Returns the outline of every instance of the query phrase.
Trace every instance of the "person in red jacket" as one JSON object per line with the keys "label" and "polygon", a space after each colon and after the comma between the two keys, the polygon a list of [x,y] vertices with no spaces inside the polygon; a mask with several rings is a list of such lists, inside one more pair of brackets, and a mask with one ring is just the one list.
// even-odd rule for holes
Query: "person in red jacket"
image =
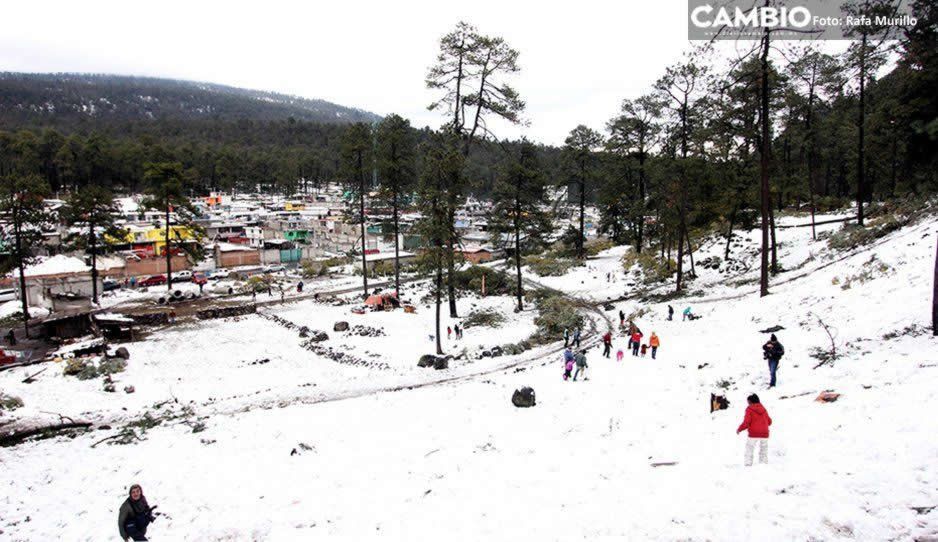
{"label": "person in red jacket", "polygon": [[743,421],[737,431],[737,435],[744,430],[748,430],[748,437],[745,454],[745,465],[750,467],[753,463],[754,448],[758,445],[759,449],[759,463],[767,463],[769,427],[772,423],[771,418],[755,393],[747,398],[748,404]]}
{"label": "person in red jacket", "polygon": [[611,331],[607,331],[607,333],[603,337],[603,344],[604,348],[602,356],[610,358],[611,354],[612,340],[612,335]]}
{"label": "person in red jacket", "polygon": [[631,336],[632,352],[632,356],[639,357],[639,350],[641,345],[641,341],[643,337],[642,333],[637,327]]}

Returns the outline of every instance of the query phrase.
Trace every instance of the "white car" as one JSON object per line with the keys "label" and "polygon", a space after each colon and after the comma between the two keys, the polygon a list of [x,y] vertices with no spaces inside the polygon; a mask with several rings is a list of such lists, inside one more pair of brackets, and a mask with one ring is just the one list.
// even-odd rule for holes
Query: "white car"
{"label": "white car", "polygon": [[263,268],[263,272],[268,274],[273,273],[285,272],[286,270],[285,266],[277,264],[278,265],[268,265]]}
{"label": "white car", "polygon": [[172,282],[188,282],[192,280],[192,274],[191,270],[181,270],[172,272]]}
{"label": "white car", "polygon": [[228,269],[220,268],[221,269],[216,269],[206,273],[206,277],[210,280],[216,280],[227,279],[231,273]]}

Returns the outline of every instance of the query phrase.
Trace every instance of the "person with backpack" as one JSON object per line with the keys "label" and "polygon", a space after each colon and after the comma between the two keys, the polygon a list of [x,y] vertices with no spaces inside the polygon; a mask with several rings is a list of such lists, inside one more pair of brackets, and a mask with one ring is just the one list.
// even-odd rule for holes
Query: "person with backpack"
{"label": "person with backpack", "polygon": [[609,358],[611,357],[612,337],[611,331],[607,331],[607,332],[603,337],[603,344],[604,348],[603,352],[603,356]]}
{"label": "person with backpack", "polygon": [[649,345],[651,348],[652,359],[656,359],[656,355],[658,348],[660,345],[660,339],[653,330],[649,341]]}
{"label": "person with backpack", "polygon": [[763,351],[764,359],[768,360],[768,364],[770,375],[770,380],[769,387],[771,388],[776,386],[776,375],[780,360],[785,352],[783,345],[778,340],[775,334],[772,334],[769,341],[763,345]]}
{"label": "person with backpack", "polygon": [[588,367],[587,361],[585,355],[585,350],[581,350],[575,355],[576,371],[573,377],[573,381],[576,381],[579,375],[582,374],[584,375],[584,381],[589,379],[586,375],[586,370]]}
{"label": "person with backpack", "polygon": [[772,419],[756,394],[752,394],[747,398],[748,404],[743,421],[737,430],[737,435],[744,430],[748,430],[748,438],[745,450],[745,466],[752,466],[754,451],[757,445],[759,449],[759,461],[764,464],[768,462],[768,449],[769,427],[772,423]]}
{"label": "person with backpack", "polygon": [[146,532],[149,524],[155,520],[153,513],[156,507],[149,507],[140,485],[134,484],[130,488],[128,497],[120,507],[118,520],[120,539],[126,542],[130,540],[137,541],[147,541]]}

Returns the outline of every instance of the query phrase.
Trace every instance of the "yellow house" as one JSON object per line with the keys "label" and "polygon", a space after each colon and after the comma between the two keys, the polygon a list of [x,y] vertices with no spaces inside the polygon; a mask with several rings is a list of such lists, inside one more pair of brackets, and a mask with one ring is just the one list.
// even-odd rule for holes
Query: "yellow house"
{"label": "yellow house", "polygon": [[305,203],[299,202],[285,202],[285,211],[301,211],[306,209]]}

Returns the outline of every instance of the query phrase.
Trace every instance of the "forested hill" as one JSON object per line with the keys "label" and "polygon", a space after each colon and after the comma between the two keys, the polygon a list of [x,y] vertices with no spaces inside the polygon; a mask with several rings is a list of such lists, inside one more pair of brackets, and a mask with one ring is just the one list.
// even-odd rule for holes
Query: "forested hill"
{"label": "forested hill", "polygon": [[67,131],[90,124],[122,124],[135,121],[160,119],[171,120],[197,120],[208,119],[228,121],[242,120],[273,121],[293,119],[321,123],[371,122],[381,120],[379,116],[369,112],[324,101],[262,91],[244,89],[215,84],[157,78],[88,74],[32,74],[1,72],[0,77],[0,124],[8,128],[17,127],[54,126]]}

